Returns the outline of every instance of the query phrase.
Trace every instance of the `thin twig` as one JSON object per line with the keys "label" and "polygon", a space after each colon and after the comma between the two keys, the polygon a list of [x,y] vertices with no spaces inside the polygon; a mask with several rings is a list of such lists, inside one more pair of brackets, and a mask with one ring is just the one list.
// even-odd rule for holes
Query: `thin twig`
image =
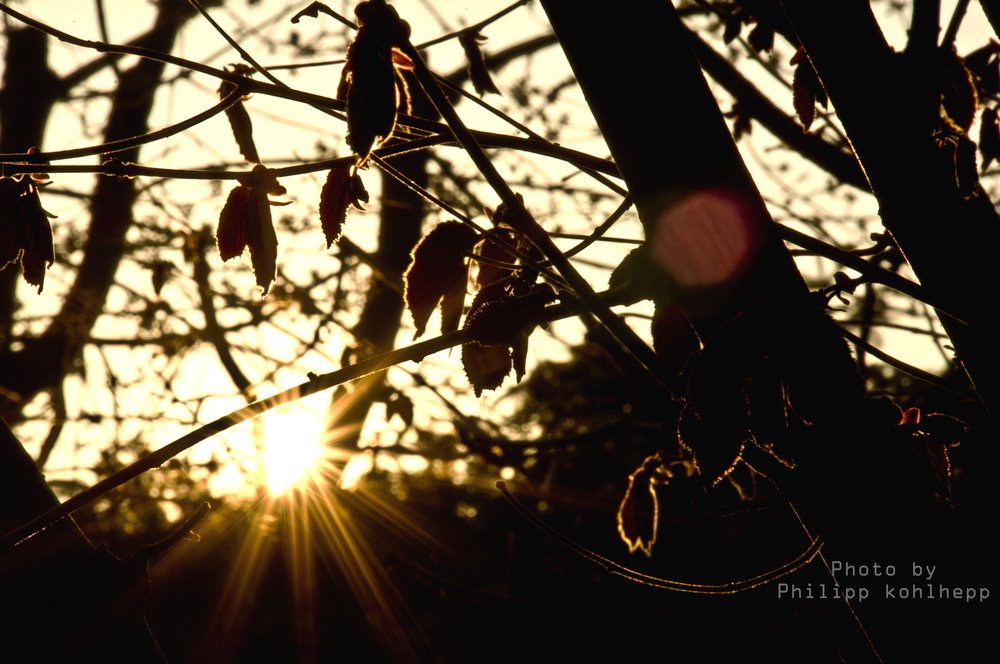
{"label": "thin twig", "polygon": [[[409,361],[419,361],[428,355],[457,346],[472,340],[465,330],[459,330],[383,353],[329,373],[311,376],[310,380],[266,398],[261,399],[207,423],[143,457],[64,502],[7,533],[0,540],[0,552],[15,547],[60,520],[145,472],[159,466],[198,443],[247,420],[294,401]],[[570,302],[546,308],[535,323],[539,324],[586,313],[586,309]],[[612,289],[599,295],[604,307],[629,301],[621,289]]]}
{"label": "thin twig", "polygon": [[947,47],[953,45],[962,22],[966,13],[971,0],[958,0],[946,30],[941,40],[941,47]]}
{"label": "thin twig", "polygon": [[237,86],[219,102],[208,109],[175,124],[137,136],[108,142],[82,148],[76,148],[43,153],[12,153],[0,154],[0,161],[24,161],[49,167],[41,162],[53,160],[71,159],[88,156],[110,154],[122,151],[170,137],[199,124],[223,112],[238,102],[245,92]]}
{"label": "thin twig", "polygon": [[958,321],[961,321],[940,304],[921,286],[897,274],[870,262],[849,251],[841,249],[792,228],[781,224],[775,224],[782,239],[824,257],[839,263],[862,274],[867,280],[890,287],[917,300],[928,304],[944,314]]}
{"label": "thin twig", "polygon": [[975,393],[970,390],[956,387],[943,378],[900,360],[864,340],[847,330],[840,328],[841,334],[852,343],[864,349],[870,354],[885,363],[912,377],[959,396],[975,398]]}

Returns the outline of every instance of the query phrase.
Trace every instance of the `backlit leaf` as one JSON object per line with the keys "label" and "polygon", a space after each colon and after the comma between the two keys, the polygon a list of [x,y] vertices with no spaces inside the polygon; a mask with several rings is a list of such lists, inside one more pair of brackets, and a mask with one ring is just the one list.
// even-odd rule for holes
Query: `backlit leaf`
{"label": "backlit leaf", "polygon": [[266,191],[254,188],[254,199],[256,214],[251,215],[247,241],[251,257],[251,262],[258,285],[266,296],[276,276],[277,238],[273,225],[269,199]]}
{"label": "backlit leaf", "polygon": [[25,281],[33,286],[37,286],[39,294],[43,289],[46,269],[54,263],[54,252],[52,231],[48,215],[42,207],[37,191],[32,185],[32,192],[20,198],[23,210],[25,229],[21,259],[23,274]]}
{"label": "backlit leaf", "polygon": [[959,444],[968,431],[968,425],[960,419],[940,413],[931,413],[924,416],[917,425],[917,429],[923,434],[930,443],[949,446]]}
{"label": "backlit leaf", "polygon": [[477,287],[482,288],[497,281],[508,278],[513,271],[514,267],[506,267],[497,263],[514,266],[515,257],[504,248],[498,240],[502,241],[508,246],[515,246],[514,234],[510,231],[502,229],[490,229],[476,246],[475,253],[483,258],[483,261],[477,261],[478,265],[475,281]]}
{"label": "backlit leaf", "polygon": [[942,107],[948,119],[959,129],[963,132],[967,132],[972,125],[978,106],[978,95],[974,79],[972,75],[963,62],[953,51],[941,51],[939,68],[941,79],[941,101]]}
{"label": "backlit leaf", "polygon": [[462,362],[466,375],[473,387],[476,397],[481,396],[482,392],[487,389],[491,390],[499,388],[502,384],[504,379],[510,372],[513,366],[511,352],[508,347],[496,345],[483,345],[477,342],[471,342],[462,345]]}
{"label": "backlit leaf", "polygon": [[216,235],[216,239],[221,258],[227,261],[242,254],[248,243],[248,216],[250,208],[255,207],[252,190],[248,187],[241,185],[231,191],[221,212]]}
{"label": "backlit leaf", "polygon": [[360,177],[354,166],[343,165],[332,168],[329,172],[321,192],[319,209],[321,224],[328,248],[339,239],[346,219],[347,207],[353,205],[356,209],[363,210],[364,204],[368,202],[369,196]]}
{"label": "backlit leaf", "polygon": [[669,480],[671,473],[663,464],[660,454],[657,453],[646,458],[640,466],[628,477],[628,485],[617,513],[617,526],[619,535],[632,554],[637,550],[641,551],[647,556],[651,556],[652,548],[657,539],[659,515],[659,507],[655,486]]}
{"label": "backlit leaf", "polygon": [[404,276],[405,284],[405,301],[413,317],[416,328],[416,337],[422,335],[433,311],[445,296],[449,295],[449,318],[444,324],[454,324],[457,330],[457,320],[452,317],[459,287],[463,302],[467,279],[468,268],[464,254],[472,248],[478,237],[474,230],[458,222],[445,222],[438,225],[419,242],[413,251],[411,263]]}
{"label": "backlit leaf", "polygon": [[479,304],[479,295],[471,308],[464,327],[472,337],[481,343],[509,346],[514,345],[519,335],[528,333],[537,323],[546,305],[555,299],[555,293],[548,284],[534,284],[524,295],[516,296],[508,291],[507,296]]}
{"label": "backlit leaf", "polygon": [[376,141],[391,137],[395,126],[398,107],[408,108],[408,93],[404,79],[396,73],[397,64],[406,67],[402,54],[395,55],[393,48],[407,43],[411,27],[401,19],[394,8],[379,0],[369,0],[358,5],[355,10],[360,26],[347,52],[347,59],[338,92],[339,97],[346,98],[348,122],[348,144],[362,163],[367,159]]}
{"label": "backlit leaf", "polygon": [[267,294],[276,275],[277,238],[273,225],[270,207],[277,204],[270,201],[269,195],[279,195],[285,193],[284,187],[280,185],[273,173],[263,166],[257,164],[247,181],[232,190],[221,213],[216,238],[222,260],[229,260],[242,254],[244,248],[249,248],[252,265],[258,286]]}

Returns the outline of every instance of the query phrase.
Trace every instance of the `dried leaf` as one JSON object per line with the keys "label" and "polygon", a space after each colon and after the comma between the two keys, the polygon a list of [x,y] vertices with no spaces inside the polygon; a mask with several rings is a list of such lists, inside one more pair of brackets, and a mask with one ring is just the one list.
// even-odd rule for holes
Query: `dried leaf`
{"label": "dried leaf", "polygon": [[242,254],[244,248],[249,248],[251,260],[257,283],[266,296],[276,275],[277,239],[270,210],[272,203],[268,198],[269,194],[278,195],[285,193],[284,187],[279,184],[273,173],[259,164],[254,168],[251,176],[247,181],[232,190],[221,213],[216,238],[222,260],[229,260]]}
{"label": "dried leaf", "polygon": [[347,52],[347,60],[338,92],[340,98],[346,97],[348,122],[348,144],[362,163],[367,159],[376,141],[389,139],[395,127],[397,108],[403,103],[408,106],[408,94],[405,82],[396,72],[398,57],[394,57],[393,48],[408,43],[410,26],[401,19],[395,9],[381,1],[369,0],[358,5],[355,10],[360,26]]}
{"label": "dried leaf", "polygon": [[34,186],[30,186],[31,193],[21,197],[22,214],[24,215],[24,225],[23,251],[21,255],[21,261],[24,279],[29,284],[38,288],[38,293],[42,292],[44,285],[45,270],[54,263],[54,251],[52,231],[48,215],[42,207],[37,191]]}
{"label": "dried leaf", "polygon": [[227,261],[242,254],[248,243],[249,232],[248,227],[249,222],[248,218],[249,210],[255,207],[253,192],[248,186],[239,185],[231,191],[221,212],[216,235],[216,240],[222,260]]}
{"label": "dried leaf", "polygon": [[652,548],[657,539],[659,515],[659,507],[655,486],[669,480],[672,474],[663,464],[660,454],[657,453],[646,458],[640,466],[628,477],[628,485],[617,513],[617,525],[619,534],[631,554],[640,549],[647,557],[651,556]]}
{"label": "dried leaf", "polygon": [[368,202],[369,197],[362,181],[354,166],[345,165],[332,168],[329,172],[321,192],[319,211],[321,223],[328,248],[340,238],[348,206],[353,205],[356,209],[363,210],[364,204]]}
{"label": "dried leaf", "polygon": [[816,103],[826,104],[826,95],[809,58],[804,56],[804,52],[800,49],[796,54],[797,60],[793,77],[793,103],[797,116],[805,131],[808,131],[816,116]]}
{"label": "dried leaf", "polygon": [[941,102],[943,111],[952,124],[963,132],[968,132],[973,122],[978,106],[978,95],[975,83],[972,75],[960,58],[953,51],[940,51],[941,59],[939,67],[941,79]]}
{"label": "dried leaf", "polygon": [[[468,270],[464,253],[472,248],[478,237],[474,230],[458,222],[445,222],[438,225],[419,242],[413,251],[411,263],[404,276],[405,284],[405,301],[413,317],[416,328],[415,338],[421,336],[434,309],[445,296],[450,294],[449,306],[453,308],[457,289],[461,288],[463,302]],[[454,323],[457,330],[457,320],[450,319],[442,324]]]}
{"label": "dried leaf", "polygon": [[466,375],[473,387],[476,397],[480,396],[485,389],[494,390],[501,386],[505,377],[509,374],[512,368],[512,359],[510,349],[504,346],[492,345],[483,345],[476,342],[471,342],[462,345],[462,362]]}
{"label": "dried leaf", "polygon": [[[252,122],[249,114],[242,100],[226,109],[225,113],[231,127],[232,132],[241,153],[249,162],[260,163],[260,159],[254,142]],[[232,93],[236,86],[224,80],[218,89],[220,100]]]}
{"label": "dried leaf", "polygon": [[458,40],[463,49],[467,60],[469,76],[475,90],[481,96],[487,92],[500,94],[486,66],[484,56],[480,48],[480,44],[486,41],[486,37],[480,34],[479,30],[465,30],[459,36]]}
{"label": "dried leaf", "polygon": [[277,238],[274,230],[267,191],[255,187],[253,191],[256,214],[251,214],[247,240],[257,284],[266,296],[276,276]]}
{"label": "dried leaf", "polygon": [[478,297],[471,308],[464,327],[472,337],[481,343],[508,346],[513,346],[520,335],[529,333],[539,320],[546,304],[555,300],[555,293],[548,284],[533,284],[528,292],[516,297],[508,291],[507,296],[478,304]]}

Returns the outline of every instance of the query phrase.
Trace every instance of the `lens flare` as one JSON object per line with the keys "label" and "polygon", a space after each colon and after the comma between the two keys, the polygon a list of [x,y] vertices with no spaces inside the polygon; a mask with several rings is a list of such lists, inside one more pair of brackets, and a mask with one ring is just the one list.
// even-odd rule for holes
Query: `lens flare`
{"label": "lens flare", "polygon": [[306,482],[316,473],[323,458],[323,418],[305,403],[295,403],[269,415],[265,420],[265,434],[263,444],[263,475],[269,494],[273,496],[279,496]]}

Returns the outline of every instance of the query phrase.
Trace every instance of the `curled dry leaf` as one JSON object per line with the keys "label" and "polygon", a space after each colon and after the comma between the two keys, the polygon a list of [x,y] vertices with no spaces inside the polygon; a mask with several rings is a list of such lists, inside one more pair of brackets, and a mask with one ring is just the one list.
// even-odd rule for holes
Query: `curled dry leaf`
{"label": "curled dry leaf", "polygon": [[[254,142],[252,122],[249,114],[243,102],[249,97],[243,96],[240,100],[228,108],[225,112],[240,152],[249,162],[260,163],[260,159]],[[218,90],[220,100],[224,99],[236,89],[235,85],[227,81],[222,81]],[[246,76],[250,75],[253,70],[249,66],[241,64],[226,66],[227,71]]]}
{"label": "curled dry leaf", "polygon": [[419,242],[413,251],[411,263],[404,275],[405,287],[404,299],[413,317],[416,328],[415,338],[421,336],[433,311],[442,300],[442,332],[448,332],[458,328],[458,319],[455,315],[456,307],[459,315],[464,301],[468,270],[465,253],[471,250],[478,237],[474,230],[458,222],[445,222],[438,225]]}
{"label": "curled dry leaf", "polygon": [[479,45],[488,39],[478,31],[469,29],[462,32],[458,39],[467,59],[469,76],[475,90],[481,96],[487,92],[496,94],[500,93],[493,80],[486,65],[484,55]]}
{"label": "curled dry leaf", "polygon": [[805,54],[804,50],[800,47],[791,60],[791,64],[795,65],[793,77],[793,103],[797,116],[803,127],[804,131],[808,131],[816,116],[816,105],[827,107],[828,99],[825,91],[810,60]]}
{"label": "curled dry leaf", "polygon": [[20,262],[24,279],[29,284],[37,287],[40,294],[43,289],[46,269],[54,263],[53,237],[48,213],[42,208],[39,196],[39,183],[29,177],[17,178],[0,178],[0,270],[15,262]]}
{"label": "curled dry leaf", "polygon": [[360,26],[347,52],[346,61],[338,91],[338,97],[347,101],[348,144],[358,157],[360,164],[366,161],[376,141],[389,139],[395,127],[397,110],[401,105],[405,112],[409,113],[409,96],[405,81],[396,69],[412,68],[412,62],[396,48],[409,42],[410,26],[400,18],[395,9],[381,0],[369,0],[359,4],[354,11]]}
{"label": "curled dry leaf", "polygon": [[29,188],[32,192],[21,197],[23,209],[25,229],[23,249],[21,260],[24,279],[31,285],[37,287],[40,294],[43,289],[46,269],[54,263],[54,255],[53,236],[48,214],[42,207],[37,190],[32,184]]}
{"label": "curled dry leaf", "polygon": [[341,165],[331,169],[322,188],[319,207],[321,224],[328,248],[340,238],[348,207],[353,205],[356,209],[364,210],[364,206],[369,200],[369,195],[356,168],[351,165]]}
{"label": "curled dry leaf", "polygon": [[619,535],[632,554],[637,550],[641,551],[647,556],[651,556],[652,548],[657,539],[659,515],[659,508],[656,490],[656,485],[668,482],[672,475],[669,469],[664,465],[659,452],[646,458],[639,467],[629,475],[627,488],[617,512],[617,527]]}

